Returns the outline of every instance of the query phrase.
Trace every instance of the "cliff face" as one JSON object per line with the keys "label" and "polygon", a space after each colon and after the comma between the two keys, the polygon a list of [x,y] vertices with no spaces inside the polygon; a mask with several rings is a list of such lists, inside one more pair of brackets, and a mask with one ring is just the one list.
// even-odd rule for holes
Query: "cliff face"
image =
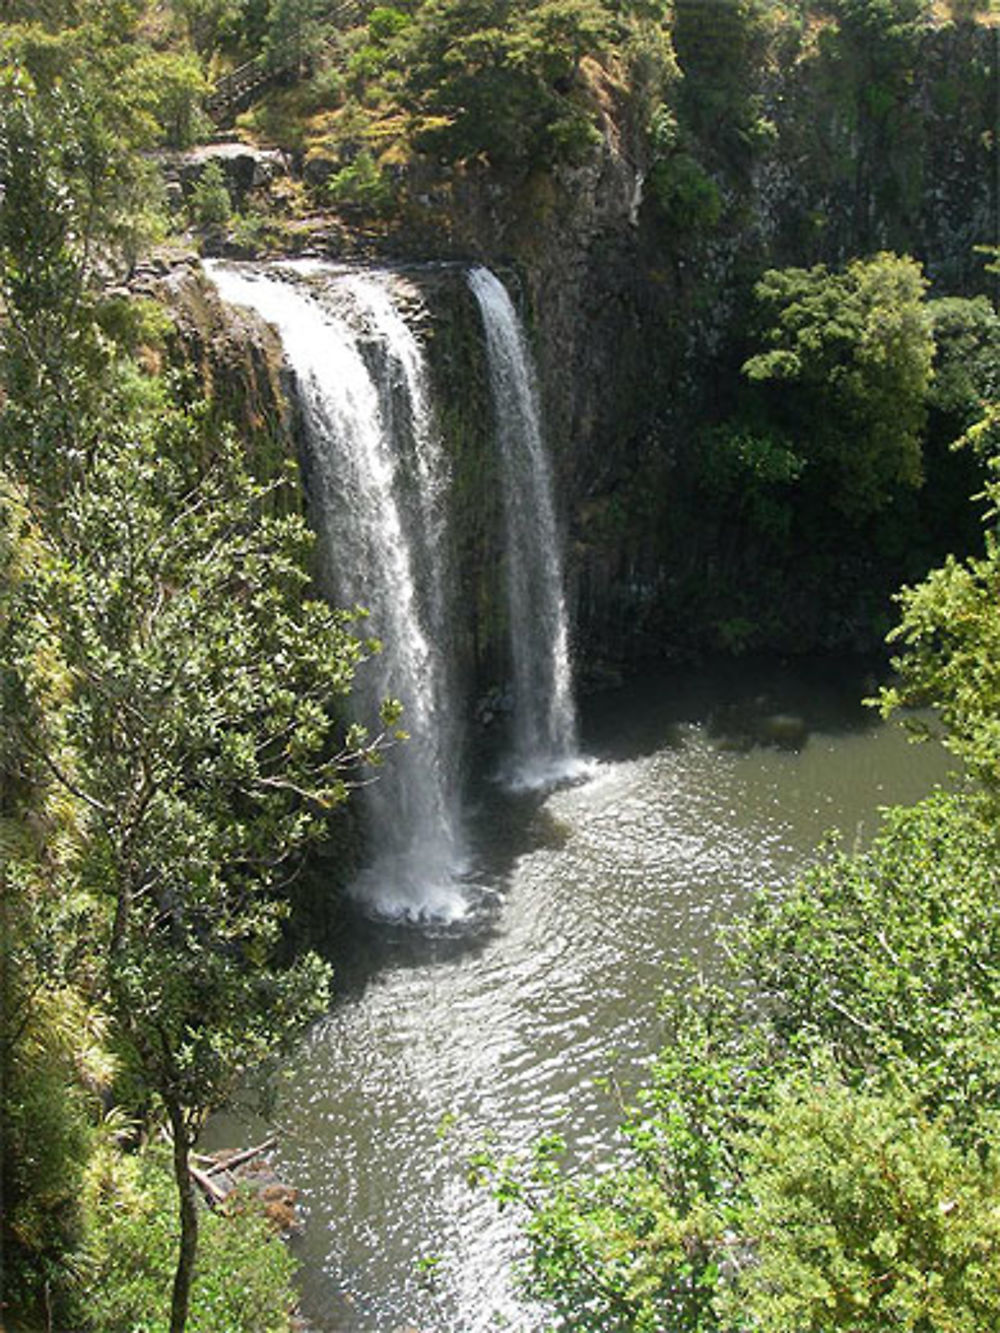
{"label": "cliff face", "polygon": [[[598,86],[602,139],[582,161],[550,171],[500,174],[483,165],[413,168],[405,215],[379,235],[378,251],[396,261],[447,260],[414,272],[431,314],[425,330],[442,424],[455,461],[455,563],[468,616],[462,657],[480,685],[502,676],[505,638],[500,596],[500,530],[487,383],[477,317],[463,278],[463,265],[479,260],[502,272],[531,327],[567,552],[567,579],[578,661],[585,666],[725,644],[800,649],[870,645],[878,628],[868,610],[902,575],[891,563],[875,568],[859,532],[857,551],[840,554],[810,581],[776,568],[727,530],[725,516],[705,517],[697,432],[730,411],[739,391],[756,279],[768,267],[830,265],[890,248],[921,259],[938,295],[984,290],[983,267],[972,246],[998,240],[998,108],[1000,31],[966,23],[926,29],[905,56],[845,48],[846,36],[824,28],[798,36],[795,50],[744,69],[690,106],[678,98],[678,135],[654,149],[623,89]],[[218,311],[190,276],[175,286],[182,340],[232,415],[272,438],[288,435],[293,420],[278,381],[279,350],[245,316],[223,331]],[[688,80],[718,78],[721,40],[694,5],[677,33],[678,56]],[[328,227],[300,238],[316,250],[345,256],[345,231]]]}
{"label": "cliff face", "polygon": [[[724,415],[737,393],[755,280],[769,266],[837,264],[887,248],[921,259],[936,296],[990,290],[974,246],[1000,238],[1000,148],[997,144],[1000,31],[968,23],[926,29],[907,61],[882,69],[875,55],[845,80],[845,53],[820,31],[795,60],[763,68],[733,115],[744,127],[689,125],[686,150],[652,163],[628,127],[628,106],[608,104],[602,144],[583,165],[507,182],[475,173],[450,186],[450,252],[508,260],[522,277],[521,298],[532,322],[549,437],[568,542],[568,580],[579,654],[584,660],[629,659],[713,641],[692,619],[715,613],[701,605],[706,581],[747,574],[755,554],[719,550],[720,533],[700,531],[695,427]],[[792,570],[763,641],[786,649],[867,645],[873,638],[863,603],[880,576],[890,588],[902,574],[844,564],[825,606],[817,587],[796,589]],[[711,48],[688,52],[691,64],[713,61]],[[685,159],[699,162],[699,176],[684,177]]]}
{"label": "cliff face", "polygon": [[171,313],[172,329],[166,350],[171,363],[194,376],[207,401],[214,425],[219,429],[232,427],[245,441],[256,466],[263,475],[273,472],[293,448],[296,432],[294,396],[277,334],[261,321],[234,307],[224,306],[198,260],[192,257],[175,264],[151,264],[136,271],[131,286],[134,293],[160,301]]}

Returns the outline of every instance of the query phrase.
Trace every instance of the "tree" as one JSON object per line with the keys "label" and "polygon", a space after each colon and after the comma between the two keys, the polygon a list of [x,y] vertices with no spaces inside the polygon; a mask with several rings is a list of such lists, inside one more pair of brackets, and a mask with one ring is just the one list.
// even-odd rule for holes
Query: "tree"
{"label": "tree", "polygon": [[0,424],[6,453],[16,449],[26,466],[30,457],[41,464],[57,436],[70,454],[77,450],[77,414],[74,409],[87,392],[88,372],[95,369],[96,349],[88,335],[91,327],[85,298],[89,277],[89,243],[75,230],[79,213],[62,172],[61,152],[30,88],[18,83],[6,88],[0,110],[0,176],[4,189],[0,218],[0,287],[5,317],[0,333],[6,393]]}
{"label": "tree", "polygon": [[173,7],[183,20],[192,45],[199,55],[206,61],[238,30],[243,8],[241,0],[173,0]]}
{"label": "tree", "polygon": [[231,216],[232,204],[223,168],[217,160],[211,160],[202,169],[192,192],[190,202],[190,210],[193,221],[198,225],[204,227],[220,227],[225,225]]}
{"label": "tree", "polygon": [[951,441],[980,420],[990,403],[1000,400],[1000,318],[986,297],[973,298],[947,297],[928,302],[928,312],[931,319],[935,345],[934,379],[931,386],[930,403],[933,409],[947,419],[952,429]]}
{"label": "tree", "polygon": [[699,143],[699,152],[683,159],[692,166],[706,162],[745,172],[752,147],[773,136],[775,127],[763,115],[763,99],[757,91],[760,70],[768,64],[774,17],[771,7],[756,0],[719,0],[710,7],[693,0],[677,0],[673,7],[673,41],[683,76],[678,97],[680,120],[685,132]]}
{"label": "tree", "polygon": [[[920,583],[904,588],[898,596],[902,620],[890,637],[901,649],[893,660],[898,680],[879,694],[880,708],[885,716],[904,706],[933,707],[937,721],[911,724],[925,732],[938,732],[995,805],[1000,794],[1000,625],[996,610],[1000,593],[1000,539],[995,528],[1000,496],[997,460],[1000,454],[993,452],[990,462],[992,476],[984,490],[989,503],[984,554],[961,561],[951,556]],[[1000,409],[992,404],[970,435],[992,443],[995,452],[1000,436]]]}
{"label": "tree", "polygon": [[815,484],[829,492],[830,502],[852,521],[859,522],[883,506],[896,486],[917,486],[921,479],[921,439],[932,367],[933,343],[929,319],[923,298],[927,283],[916,261],[884,252],[869,261],[853,260],[842,273],[832,273],[824,266],[768,271],[756,287],[763,349],[744,362],[743,373],[753,382],[768,386],[771,409],[814,472]]}
{"label": "tree", "polygon": [[98,420],[110,380],[108,340],[101,332],[96,316],[98,276],[126,270],[155,228],[148,202],[158,194],[150,185],[151,167],[136,150],[155,139],[155,123],[137,112],[130,95],[126,29],[94,23],[52,35],[33,28],[7,30],[0,39],[6,60],[0,79],[0,298],[4,313],[0,334],[4,396],[0,409],[0,446],[6,462],[31,471],[37,485],[50,473],[58,489],[68,470],[78,469],[87,457],[90,424]]}
{"label": "tree", "polygon": [[[274,962],[284,908],[280,889],[300,864],[303,850],[325,830],[325,817],[347,794],[346,769],[375,751],[356,727],[338,742],[335,709],[365,653],[343,614],[304,598],[308,536],[301,519],[269,514],[275,488],[252,481],[235,444],[222,442],[203,461],[196,427],[184,416],[164,410],[156,424],[138,422],[127,432],[110,431],[91,457],[84,482],[40,516],[33,576],[19,589],[23,630],[7,693],[21,688],[24,703],[11,712],[25,762],[45,769],[85,811],[85,834],[78,854],[64,873],[67,891],[84,892],[91,904],[89,930],[114,1023],[113,1038],[140,1100],[156,1095],[170,1122],[183,1229],[170,1328],[183,1329],[197,1240],[197,1214],[187,1159],[205,1115],[323,1003],[326,969],[312,957],[281,968]],[[57,742],[40,747],[37,736],[17,723],[41,702],[31,663],[41,655],[58,658],[67,677]]]}
{"label": "tree", "polygon": [[31,153],[46,146],[51,164],[57,169],[63,193],[75,211],[76,233],[88,272],[133,263],[138,250],[156,229],[159,192],[156,168],[141,152],[157,143],[161,132],[150,104],[149,92],[157,59],[135,41],[136,12],[131,4],[83,0],[64,28],[50,32],[32,24],[0,30],[3,71],[0,81],[0,113],[5,121],[12,114],[30,115],[33,139],[28,141]]}
{"label": "tree", "polygon": [[[173,1333],[184,1329],[197,1247],[198,1215],[187,1162],[201,1122],[247,1071],[265,1060],[323,1004],[328,970],[313,956],[280,962],[283,891],[346,793],[354,765],[377,758],[378,743],[340,720],[343,701],[367,650],[352,631],[352,618],[307,597],[310,536],[288,491],[290,474],[265,484],[253,478],[235,441],[211,437],[198,408],[175,406],[175,384],[145,378],[102,330],[93,256],[115,242],[117,223],[61,143],[51,116],[57,99],[23,80],[8,87],[0,148],[5,193],[0,210],[0,273],[5,315],[1,362],[5,389],[0,447],[0,503],[5,521],[17,515],[17,544],[4,543],[1,576],[5,779],[28,789],[53,789],[73,806],[76,835],[64,855],[37,868],[53,900],[74,905],[60,942],[88,999],[106,1006],[128,1106],[163,1111],[170,1126],[182,1232],[169,1322]],[[30,875],[28,857],[6,871]]]}
{"label": "tree", "polygon": [[165,146],[176,149],[186,149],[208,134],[212,127],[202,107],[202,102],[209,89],[209,84],[196,57],[188,53],[160,52],[144,52],[134,68],[135,103],[147,109],[159,127],[158,138]]}
{"label": "tree", "polygon": [[[104,1083],[108,1067],[100,1052],[101,1019],[74,976],[75,919],[79,899],[60,897],[51,881],[49,869],[65,862],[80,834],[72,802],[22,759],[12,723],[17,703],[6,671],[0,675],[0,883],[0,1286],[5,1313],[33,1328],[57,1321],[65,1324],[60,1277],[81,1232],[81,1179],[89,1148],[95,1089]],[[13,661],[19,641],[18,590],[33,569],[33,551],[22,513],[0,503],[0,662]],[[41,658],[34,665],[41,692],[59,693],[59,672]],[[51,720],[35,709],[20,717],[20,730],[43,736]]]}
{"label": "tree", "polygon": [[564,1168],[558,1140],[546,1140],[528,1164],[495,1163],[486,1151],[471,1163],[475,1177],[491,1176],[500,1204],[520,1210],[528,1244],[527,1285],[555,1313],[554,1327],[651,1333],[859,1333],[887,1328],[980,1330],[997,1324],[1000,1236],[994,1211],[1000,1076],[1000,985],[996,834],[972,801],[940,795],[914,808],[892,810],[870,849],[850,855],[832,848],[796,885],[761,893],[749,914],[727,930],[715,984],[689,977],[672,990],[665,1005],[666,1040],[623,1124],[624,1143],[595,1169]]}
{"label": "tree", "polygon": [[264,49],[264,55],[273,74],[296,74],[313,59],[321,40],[316,0],[270,0]]}
{"label": "tree", "polygon": [[748,1166],[741,1220],[754,1248],[754,1261],[720,1303],[727,1327],[760,1329],[772,1333],[824,1333],[835,1328],[857,1333],[880,1333],[887,1328],[972,1333],[995,1326],[1000,1315],[1000,1223],[993,1205],[1000,1180],[995,1155],[984,1160],[961,1151],[949,1137],[947,1121],[930,1119],[912,1091],[898,1085],[883,1093],[854,1090],[835,1076],[818,1073],[781,1087],[772,1107],[759,1116],[745,1144]]}
{"label": "tree", "polygon": [[400,36],[398,57],[405,73],[402,99],[410,110],[425,118],[425,128],[417,139],[418,146],[454,160],[485,154],[495,166],[545,166],[577,155],[593,142],[595,135],[589,106],[574,98],[582,55],[599,56],[606,48],[613,29],[611,16],[597,0],[548,0],[538,5],[519,0],[478,0],[473,4],[447,0],[429,0]]}

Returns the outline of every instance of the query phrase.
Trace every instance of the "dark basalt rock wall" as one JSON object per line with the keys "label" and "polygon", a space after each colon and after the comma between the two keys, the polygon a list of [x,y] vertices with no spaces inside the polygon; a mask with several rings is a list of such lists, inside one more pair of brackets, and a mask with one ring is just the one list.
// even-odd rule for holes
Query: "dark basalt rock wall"
{"label": "dark basalt rock wall", "polygon": [[[911,75],[876,116],[860,88],[839,86],[820,54],[760,73],[755,95],[764,128],[753,143],[724,146],[703,129],[698,153],[712,199],[711,217],[656,195],[641,138],[630,128],[628,105],[607,104],[601,145],[576,166],[504,176],[483,166],[417,169],[408,187],[406,214],[379,239],[381,260],[365,235],[366,260],[402,263],[423,294],[429,315],[424,329],[442,424],[453,454],[455,487],[454,561],[467,622],[462,656],[479,686],[502,679],[506,637],[503,620],[501,524],[492,445],[491,408],[477,312],[464,280],[464,265],[482,261],[503,274],[528,324],[536,357],[562,527],[576,656],[583,670],[713,646],[701,589],[710,571],[742,557],[720,549],[725,536],[699,522],[696,429],[730,410],[744,357],[753,283],[767,267],[841,262],[888,247],[922,259],[936,295],[990,290],[972,246],[1000,240],[997,120],[999,30],[960,23],[924,32]],[[168,279],[182,343],[233,416],[273,440],[294,434],[294,418],[280,385],[280,352],[248,315],[222,316],[203,285],[189,274]],[[865,596],[865,571],[845,571],[838,606],[818,606],[815,589],[795,589],[790,570],[774,648],[862,647],[864,616],[851,599]],[[343,227],[326,227],[312,237],[313,250],[346,258]]]}
{"label": "dark basalt rock wall", "polygon": [[[928,29],[922,36],[911,77],[881,121],[866,109],[865,89],[838,88],[820,58],[761,76],[758,92],[772,135],[739,158],[716,153],[711,174],[721,205],[712,227],[666,215],[649,189],[639,148],[609,119],[602,145],[584,165],[511,181],[473,172],[451,183],[450,247],[493,263],[501,256],[520,274],[522,303],[531,323],[568,552],[567,571],[579,660],[586,664],[667,654],[706,642],[696,618],[701,574],[716,557],[698,530],[692,447],[698,423],[724,415],[738,384],[754,281],[768,266],[830,264],[890,248],[922,260],[935,295],[991,291],[974,245],[1000,241],[1000,153],[998,119],[1000,31],[967,23]],[[860,597],[865,584],[860,571],[844,572],[844,607],[825,617],[811,593],[788,605],[783,649],[863,645],[862,612],[848,604],[855,572]],[[712,145],[704,145],[703,161],[713,162]]]}

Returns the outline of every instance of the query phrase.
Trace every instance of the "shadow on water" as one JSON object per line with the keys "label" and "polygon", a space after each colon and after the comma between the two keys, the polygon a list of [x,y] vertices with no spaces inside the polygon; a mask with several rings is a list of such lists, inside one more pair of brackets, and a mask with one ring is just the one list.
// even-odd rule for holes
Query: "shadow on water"
{"label": "shadow on water", "polygon": [[583,748],[600,760],[624,762],[669,748],[680,749],[691,726],[702,727],[718,749],[745,752],[759,745],[800,751],[813,733],[836,736],[872,731],[878,724],[877,714],[861,702],[876,689],[885,664],[865,657],[794,660],[755,659],[722,661],[698,668],[648,670],[619,689],[591,697],[582,713]]}
{"label": "shadow on water", "polygon": [[[334,1005],[284,1062],[273,1083],[274,1108],[254,1117],[245,1104],[211,1122],[206,1146],[242,1145],[278,1131],[280,1168],[302,1193],[307,1224],[296,1242],[304,1313],[318,1333],[380,1333],[411,1326],[443,1333],[487,1333],[496,1310],[525,1333],[542,1326],[523,1305],[508,1276],[519,1244],[512,1222],[466,1186],[459,1159],[477,1146],[484,1126],[497,1134],[500,1153],[517,1152],[539,1135],[557,1127],[586,1155],[610,1141],[621,1110],[603,1084],[612,1062],[617,1087],[642,1080],[648,1054],[663,1040],[656,1000],[665,977],[681,956],[712,957],[705,944],[716,924],[731,920],[763,883],[784,883],[808,863],[824,830],[838,824],[850,833],[883,802],[918,800],[944,773],[927,746],[912,752],[899,728],[885,727],[859,701],[875,687],[869,662],[816,663],[745,662],[649,672],[618,690],[587,697],[582,706],[582,752],[592,761],[587,778],[553,791],[510,791],[494,781],[502,739],[498,730],[481,732],[466,788],[468,879],[474,910],[459,924],[404,925],[369,920],[345,906],[327,951],[336,971]],[[433,1292],[423,1285],[413,1264],[426,1254],[443,1255]],[[312,885],[318,899],[340,903],[333,863],[327,881]]]}
{"label": "shadow on water", "polygon": [[[600,764],[629,762],[663,751],[684,749],[694,729],[704,732],[716,749],[744,754],[758,746],[800,752],[815,735],[838,736],[867,733],[880,725],[876,713],[861,702],[876,688],[883,664],[859,658],[787,661],[759,659],[711,663],[699,669],[663,668],[646,670],[621,687],[585,698],[581,707],[582,751]],[[373,980],[389,971],[450,965],[488,950],[500,927],[506,891],[520,858],[538,850],[559,850],[571,834],[548,805],[549,790],[510,790],[493,779],[498,764],[494,745],[487,740],[474,759],[467,805],[468,840],[471,850],[467,879],[471,911],[464,919],[450,924],[372,919],[347,900],[338,905],[335,928],[308,941],[335,964],[335,1004],[358,1001]]]}
{"label": "shadow on water", "polygon": [[472,781],[468,813],[470,862],[466,876],[470,908],[467,916],[450,924],[436,921],[399,921],[369,916],[345,896],[338,904],[334,926],[308,942],[335,965],[334,1003],[357,1001],[373,979],[391,970],[448,966],[465,957],[473,958],[487,950],[497,934],[507,884],[520,857],[539,849],[560,850],[570,833],[545,805],[550,790],[510,791],[480,772]]}

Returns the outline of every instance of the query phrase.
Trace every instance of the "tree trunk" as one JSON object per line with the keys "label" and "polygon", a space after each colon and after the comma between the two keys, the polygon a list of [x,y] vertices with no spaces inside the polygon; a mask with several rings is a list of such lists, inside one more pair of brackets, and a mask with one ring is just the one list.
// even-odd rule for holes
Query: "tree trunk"
{"label": "tree trunk", "polygon": [[179,1201],[180,1243],[172,1293],[170,1333],[185,1333],[198,1241],[198,1203],[189,1169],[189,1155],[192,1144],[182,1109],[171,1097],[165,1100],[173,1136],[173,1166]]}

